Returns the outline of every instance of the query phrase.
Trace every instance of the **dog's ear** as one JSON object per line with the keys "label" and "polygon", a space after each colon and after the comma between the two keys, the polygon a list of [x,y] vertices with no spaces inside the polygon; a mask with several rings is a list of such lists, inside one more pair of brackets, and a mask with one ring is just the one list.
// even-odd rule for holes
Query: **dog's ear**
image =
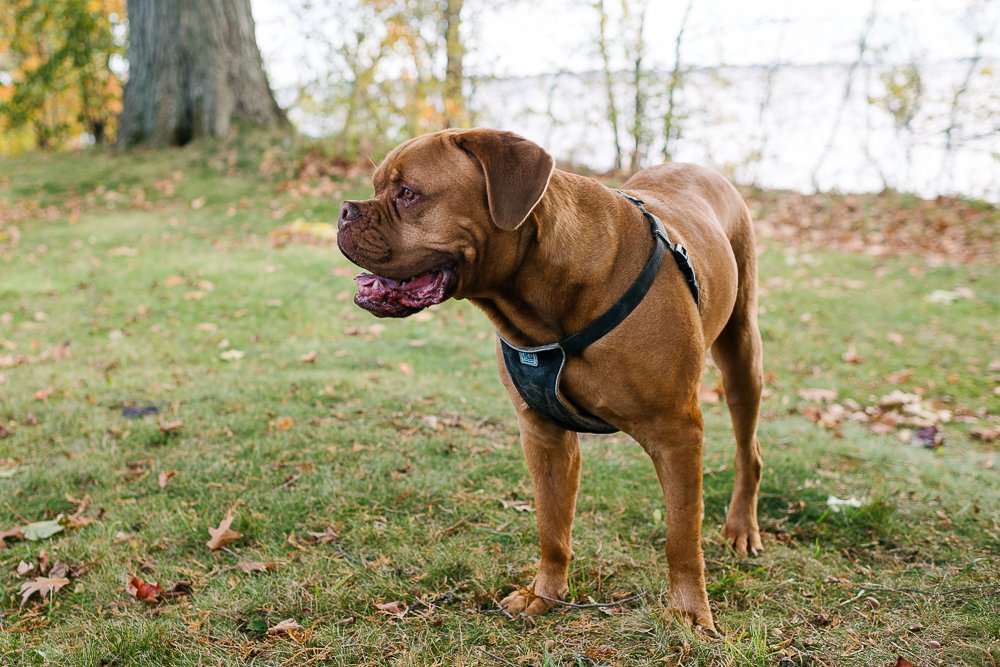
{"label": "dog's ear", "polygon": [[477,129],[458,133],[455,139],[458,146],[478,162],[485,178],[488,209],[494,224],[505,230],[513,230],[525,221],[545,193],[554,168],[554,160],[546,151],[536,144],[514,133]]}

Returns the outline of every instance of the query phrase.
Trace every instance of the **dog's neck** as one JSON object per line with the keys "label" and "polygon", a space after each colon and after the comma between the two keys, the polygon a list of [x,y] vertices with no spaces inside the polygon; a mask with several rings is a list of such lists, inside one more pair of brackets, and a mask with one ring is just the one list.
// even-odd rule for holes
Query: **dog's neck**
{"label": "dog's neck", "polygon": [[[635,206],[616,193],[592,179],[557,170],[553,174],[547,191],[525,223],[517,231],[515,259],[507,276],[471,299],[486,315],[504,338],[517,345],[538,345],[556,342],[582,329],[616,301],[640,272],[653,246],[647,223]],[[599,224],[585,224],[594,219],[593,211],[607,212]]]}

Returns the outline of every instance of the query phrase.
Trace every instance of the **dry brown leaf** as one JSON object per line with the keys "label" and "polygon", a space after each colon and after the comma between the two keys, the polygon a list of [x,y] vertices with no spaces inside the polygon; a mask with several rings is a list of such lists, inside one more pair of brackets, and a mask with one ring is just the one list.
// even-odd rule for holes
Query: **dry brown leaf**
{"label": "dry brown leaf", "polygon": [[158,484],[161,489],[166,487],[172,479],[172,478],[176,476],[177,472],[176,470],[170,470],[168,471],[161,471],[158,476]]}
{"label": "dry brown leaf", "polygon": [[39,390],[35,392],[33,396],[34,400],[39,401],[43,401],[49,398],[50,395],[54,392],[54,388],[50,386]]}
{"label": "dry brown leaf", "polygon": [[294,425],[294,421],[288,417],[279,417],[274,423],[275,427],[281,430],[289,430]]}
{"label": "dry brown leaf", "polygon": [[272,636],[297,631],[302,630],[305,628],[292,618],[288,618],[267,629],[267,634]]}
{"label": "dry brown leaf", "polygon": [[36,578],[21,585],[20,590],[22,596],[21,605],[22,607],[32,595],[36,593],[43,599],[48,595],[53,594],[70,582],[69,578],[61,577],[36,577]]}
{"label": "dry brown leaf", "polygon": [[1000,429],[992,427],[984,427],[982,428],[975,428],[970,431],[970,434],[973,439],[979,440],[985,442],[993,442],[1000,438]]}
{"label": "dry brown leaf", "polygon": [[309,531],[308,534],[310,541],[320,544],[325,544],[332,543],[338,540],[339,536],[332,526],[328,526],[321,532],[317,532]]}
{"label": "dry brown leaf", "polygon": [[535,512],[534,508],[527,501],[521,500],[511,500],[501,499],[502,506],[506,509],[512,509],[521,512]]}
{"label": "dry brown leaf", "polygon": [[183,421],[179,419],[175,420],[167,421],[161,421],[159,424],[159,429],[162,433],[166,434],[178,432],[183,426]]}
{"label": "dry brown leaf", "polygon": [[386,603],[375,603],[375,608],[390,615],[401,616],[405,614],[407,610],[407,604],[401,601],[393,601]]}
{"label": "dry brown leaf", "polygon": [[818,402],[831,402],[837,398],[837,391],[832,389],[818,388],[804,388],[799,391],[799,397],[804,400]]}
{"label": "dry brown leaf", "polygon": [[857,364],[863,361],[864,357],[858,354],[855,344],[850,344],[847,351],[842,356],[842,360],[851,364]]}
{"label": "dry brown leaf", "polygon": [[15,526],[7,530],[0,532],[0,548],[5,547],[5,539],[15,540],[19,541],[24,539],[23,526]]}
{"label": "dry brown leaf", "polygon": [[317,356],[317,351],[310,351],[305,354],[300,356],[299,361],[306,363],[315,363]]}
{"label": "dry brown leaf", "polygon": [[699,397],[701,402],[707,404],[718,404],[722,397],[715,387],[711,387],[703,383],[702,383],[699,390]]}
{"label": "dry brown leaf", "polygon": [[78,529],[94,523],[97,519],[93,517],[82,516],[82,510],[74,514],[60,518],[59,523],[63,526],[69,529]]}
{"label": "dry brown leaf", "polygon": [[126,587],[126,591],[131,595],[141,601],[148,603],[157,603],[162,597],[163,591],[158,582],[148,583],[144,581],[138,576],[132,576]]}
{"label": "dry brown leaf", "polygon": [[269,562],[246,560],[239,560],[236,565],[237,568],[246,573],[271,571],[272,570],[277,569],[277,563],[273,562]]}
{"label": "dry brown leaf", "polygon": [[230,509],[217,528],[209,528],[208,530],[212,538],[205,543],[210,549],[215,550],[220,548],[242,537],[241,533],[231,530],[230,527],[234,519],[233,511]]}
{"label": "dry brown leaf", "polygon": [[409,363],[403,362],[398,365],[399,371],[408,376],[412,376],[414,372],[412,367]]}

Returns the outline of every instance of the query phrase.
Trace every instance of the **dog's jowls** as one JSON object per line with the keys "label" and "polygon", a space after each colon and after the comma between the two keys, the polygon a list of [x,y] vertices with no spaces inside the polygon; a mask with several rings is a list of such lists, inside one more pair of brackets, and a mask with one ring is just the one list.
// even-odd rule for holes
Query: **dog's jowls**
{"label": "dog's jowls", "polygon": [[[639,208],[596,181],[557,169],[544,149],[512,133],[476,129],[448,130],[411,140],[393,150],[374,173],[374,199],[343,203],[337,243],[348,258],[371,273],[358,277],[358,305],[379,316],[406,316],[450,297],[470,300],[482,309],[502,337],[518,346],[553,343],[585,327],[619,298],[640,272],[654,244]],[[688,622],[714,629],[706,590],[701,546],[703,425],[698,395],[705,351],[710,349],[722,374],[736,438],[735,483],[723,533],[741,555],[762,549],[756,515],[762,460],[756,434],[761,390],[762,352],[757,320],[756,265],[752,224],[747,207],[733,186],[715,172],[691,165],[667,164],[639,171],[622,186],[663,221],[671,238],[687,247],[700,283],[701,306],[696,305],[680,271],[671,261],[664,262],[649,293],[627,319],[579,355],[567,359],[560,390],[573,406],[606,420],[635,439],[651,457],[665,496],[670,607]],[[544,613],[567,594],[568,565],[572,556],[571,535],[580,471],[578,436],[547,421],[524,404],[500,361],[498,369],[516,410],[524,453],[534,489],[541,556],[533,583],[519,587],[501,602],[511,612]]]}

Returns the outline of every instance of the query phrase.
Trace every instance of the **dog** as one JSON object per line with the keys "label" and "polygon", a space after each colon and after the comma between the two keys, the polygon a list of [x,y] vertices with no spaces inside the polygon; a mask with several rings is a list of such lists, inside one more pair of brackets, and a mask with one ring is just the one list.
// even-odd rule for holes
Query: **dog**
{"label": "dog", "polygon": [[[338,247],[347,258],[370,273],[358,276],[355,303],[378,317],[405,317],[449,298],[468,299],[483,311],[497,331],[498,372],[517,413],[520,437],[535,496],[540,557],[535,578],[500,601],[510,613],[543,614],[567,596],[572,527],[580,472],[579,431],[621,430],[637,441],[652,459],[665,499],[670,609],[686,622],[714,632],[715,627],[706,589],[701,541],[703,424],[698,393],[707,349],[720,367],[736,441],[735,484],[722,533],[740,555],[762,551],[757,505],[762,466],[757,430],[762,382],[762,344],[758,326],[756,256],[751,214],[738,192],[721,174],[689,164],[665,164],[638,171],[616,192],[593,179],[560,170],[542,147],[513,133],[479,128],[441,131],[409,140],[392,150],[373,174],[374,199],[343,202],[338,223]],[[522,374],[550,372],[534,390]],[[583,347],[565,344],[579,332],[593,332]]]}

